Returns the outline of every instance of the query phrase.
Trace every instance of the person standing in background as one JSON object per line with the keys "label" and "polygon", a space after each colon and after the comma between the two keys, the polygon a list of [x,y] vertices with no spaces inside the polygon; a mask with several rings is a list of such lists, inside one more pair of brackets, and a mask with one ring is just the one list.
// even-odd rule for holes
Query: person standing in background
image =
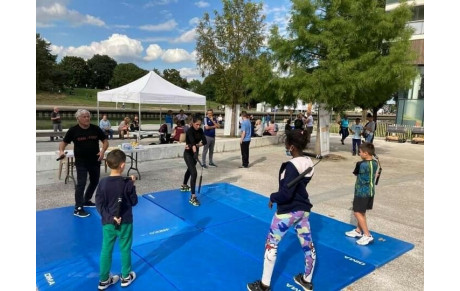
{"label": "person standing in background", "polygon": [[[61,132],[63,131],[62,128],[61,118],[58,107],[54,107],[53,111],[51,114],[51,119],[54,132],[58,132],[57,131]],[[54,141],[54,137],[51,136],[49,140]],[[63,137],[64,136],[60,136],[61,140]],[[58,137],[56,137],[56,140],[58,140]]]}
{"label": "person standing in background", "polygon": [[207,111],[207,115],[204,120],[204,134],[206,138],[207,142],[204,146],[202,156],[202,164],[204,168],[207,168],[206,161],[206,157],[209,151],[209,166],[217,167],[217,166],[213,161],[213,156],[215,143],[216,129],[216,128],[220,128],[220,126],[217,121],[213,115],[213,111],[214,110],[210,109]]}
{"label": "person standing in background", "polygon": [[251,125],[246,111],[242,111],[241,116],[242,118],[240,134],[240,147],[242,158],[242,164],[243,165],[238,168],[248,168],[249,166],[249,148],[251,140]]}
{"label": "person standing in background", "polygon": [[314,121],[311,111],[307,111],[306,125],[307,139],[307,141],[308,145],[311,141],[311,136],[313,131],[313,127]]}
{"label": "person standing in background", "polygon": [[344,141],[349,134],[349,130],[348,128],[349,124],[348,117],[345,113],[339,122],[338,122],[340,126],[340,130],[339,135],[340,133],[342,137],[341,140],[342,145],[344,145]]}

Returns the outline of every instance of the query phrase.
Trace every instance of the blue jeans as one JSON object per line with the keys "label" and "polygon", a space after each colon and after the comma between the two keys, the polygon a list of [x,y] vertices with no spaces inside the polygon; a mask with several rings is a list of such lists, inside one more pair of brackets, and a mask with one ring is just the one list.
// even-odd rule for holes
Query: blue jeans
{"label": "blue jeans", "polygon": [[[85,202],[90,201],[97,187],[99,181],[100,175],[100,162],[89,165],[76,165],[77,183],[75,190],[75,208],[82,207]],[[89,180],[90,182],[85,192],[86,183],[88,174],[89,174]]]}

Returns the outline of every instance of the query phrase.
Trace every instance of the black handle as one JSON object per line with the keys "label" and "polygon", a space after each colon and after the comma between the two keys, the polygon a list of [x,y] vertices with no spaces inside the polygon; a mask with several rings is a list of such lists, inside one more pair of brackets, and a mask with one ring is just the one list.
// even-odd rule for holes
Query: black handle
{"label": "black handle", "polygon": [[318,155],[317,158],[318,156],[319,161],[313,165],[313,166],[308,168],[304,171],[297,177],[293,180],[288,183],[287,186],[288,188],[292,188],[295,185],[300,182],[300,180],[304,178],[304,176],[311,172],[313,168],[315,166],[322,160],[322,156]]}
{"label": "black handle", "polygon": [[65,154],[63,154],[56,159],[56,161],[59,161],[65,158],[67,153],[67,152],[67,151],[63,153]]}

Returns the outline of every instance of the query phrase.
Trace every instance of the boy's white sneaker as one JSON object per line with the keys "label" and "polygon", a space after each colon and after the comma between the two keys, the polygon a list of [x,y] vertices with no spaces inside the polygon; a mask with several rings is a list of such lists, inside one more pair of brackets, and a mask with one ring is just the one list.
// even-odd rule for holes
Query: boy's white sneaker
{"label": "boy's white sneaker", "polygon": [[357,229],[353,229],[353,230],[346,232],[345,233],[346,236],[351,237],[356,237],[361,238],[363,236],[362,233],[361,233],[357,231],[355,230]]}
{"label": "boy's white sneaker", "polygon": [[369,236],[363,235],[360,239],[356,241],[357,244],[362,245],[367,245],[371,243],[373,243],[374,238],[373,240],[372,234],[371,236]]}

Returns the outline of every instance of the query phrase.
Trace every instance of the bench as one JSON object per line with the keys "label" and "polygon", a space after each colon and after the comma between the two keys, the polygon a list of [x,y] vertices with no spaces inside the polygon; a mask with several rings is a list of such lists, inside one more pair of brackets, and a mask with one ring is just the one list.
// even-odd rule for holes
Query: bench
{"label": "bench", "polygon": [[46,131],[42,130],[40,131],[36,131],[36,137],[48,137],[53,138],[49,140],[52,141],[56,138],[60,137],[64,137],[66,133],[66,131],[58,132],[60,131],[54,132],[56,131],[50,131],[52,130]]}
{"label": "bench", "polygon": [[420,143],[424,143],[424,127],[413,127],[411,131],[411,143],[416,144]]}
{"label": "bench", "polygon": [[385,141],[394,141],[402,143],[406,142],[407,138],[407,129],[405,126],[399,125],[388,125],[387,128],[386,134]]}

